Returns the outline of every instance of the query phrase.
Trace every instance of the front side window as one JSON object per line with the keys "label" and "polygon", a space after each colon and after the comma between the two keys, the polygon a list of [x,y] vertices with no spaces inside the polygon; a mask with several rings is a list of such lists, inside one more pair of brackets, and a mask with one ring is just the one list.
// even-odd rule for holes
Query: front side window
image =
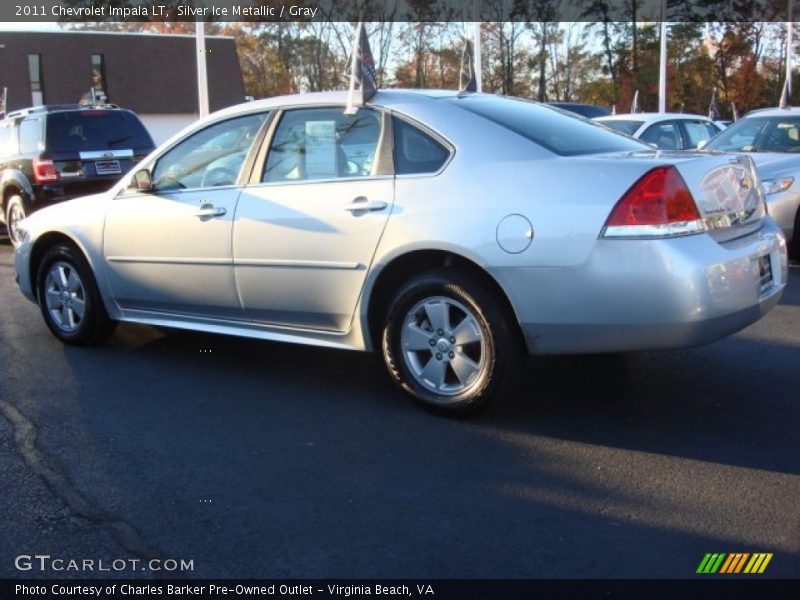
{"label": "front side window", "polygon": [[429,135],[412,125],[398,118],[394,118],[393,122],[395,170],[397,175],[435,173],[444,165],[450,154],[449,150]]}
{"label": "front side window", "polygon": [[267,117],[265,113],[235,118],[213,125],[193,134],[173,147],[158,159],[153,170],[152,177],[154,188],[159,191],[202,188],[233,185],[237,182],[246,157],[262,125]]}
{"label": "front side window", "polygon": [[262,177],[262,182],[281,182],[304,181],[372,176],[374,171],[381,130],[381,113],[368,109],[359,109],[355,115],[345,115],[342,108],[293,109],[284,114],[273,138]]}
{"label": "front side window", "polygon": [[25,119],[20,123],[19,130],[19,149],[21,154],[34,154],[41,151],[41,140],[42,124],[39,119]]}
{"label": "front side window", "polygon": [[640,136],[641,140],[647,143],[655,145],[657,148],[667,150],[676,150],[682,147],[680,132],[677,123],[673,121],[658,123],[651,126]]}

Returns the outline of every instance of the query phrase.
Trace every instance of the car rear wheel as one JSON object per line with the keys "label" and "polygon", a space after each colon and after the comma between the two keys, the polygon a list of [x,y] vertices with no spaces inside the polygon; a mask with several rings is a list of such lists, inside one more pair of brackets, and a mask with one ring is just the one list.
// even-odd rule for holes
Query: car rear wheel
{"label": "car rear wheel", "polygon": [[39,267],[37,279],[37,289],[40,308],[46,324],[53,334],[63,342],[72,345],[88,345],[97,343],[110,335],[116,322],[109,320],[90,267],[83,255],[70,245],[60,244],[47,251]]}
{"label": "car rear wheel", "polygon": [[421,274],[405,284],[396,294],[387,315],[383,331],[382,348],[388,371],[398,385],[428,409],[445,414],[466,414],[482,409],[500,389],[513,380],[522,353],[516,332],[497,298],[468,273],[454,268],[445,268]]}
{"label": "car rear wheel", "polygon": [[18,195],[13,195],[7,200],[5,210],[5,220],[7,228],[7,233],[12,244],[16,246],[20,243],[19,234],[19,223],[26,217],[26,213],[24,203],[22,197]]}

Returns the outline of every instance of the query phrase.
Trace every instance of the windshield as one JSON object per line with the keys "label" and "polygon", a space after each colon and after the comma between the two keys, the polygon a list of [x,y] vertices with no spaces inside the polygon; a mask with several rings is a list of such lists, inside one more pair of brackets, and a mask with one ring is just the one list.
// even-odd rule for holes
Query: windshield
{"label": "windshield", "polygon": [[598,120],[599,123],[616,131],[629,135],[633,135],[638,129],[642,125],[643,121],[631,120],[610,120]]}
{"label": "windshield", "polygon": [[740,120],[721,132],[708,143],[705,148],[722,151],[765,152],[800,152],[800,116],[778,116],[766,117],[750,117]]}
{"label": "windshield", "polygon": [[136,115],[126,110],[80,110],[51,113],[47,117],[47,147],[50,152],[96,151],[122,149],[150,149],[154,146],[151,138]]}
{"label": "windshield", "polygon": [[623,151],[639,151],[650,148],[646,145],[616,133],[597,123],[539,103],[510,97],[485,95],[446,98],[447,102],[480,116],[518,134],[558,155],[571,156]]}

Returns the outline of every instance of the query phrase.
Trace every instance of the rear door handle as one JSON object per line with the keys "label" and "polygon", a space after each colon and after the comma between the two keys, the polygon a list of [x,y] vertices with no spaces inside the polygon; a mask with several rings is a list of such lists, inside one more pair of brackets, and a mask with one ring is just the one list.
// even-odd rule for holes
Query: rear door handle
{"label": "rear door handle", "polygon": [[378,201],[371,201],[362,195],[353,200],[350,204],[345,207],[345,210],[350,212],[373,211],[379,211],[384,209],[388,206],[386,202]]}
{"label": "rear door handle", "polygon": [[215,207],[212,205],[204,205],[193,214],[200,219],[209,219],[224,216],[227,212],[224,207]]}

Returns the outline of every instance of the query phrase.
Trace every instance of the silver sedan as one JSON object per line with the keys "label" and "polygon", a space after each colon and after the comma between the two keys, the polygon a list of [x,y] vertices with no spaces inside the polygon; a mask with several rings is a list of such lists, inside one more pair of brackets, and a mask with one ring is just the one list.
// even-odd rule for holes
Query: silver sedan
{"label": "silver sedan", "polygon": [[800,236],[795,233],[800,227],[800,153],[800,108],[770,108],[751,112],[711,140],[703,149],[728,152],[743,152],[751,154],[761,177],[767,202],[768,211],[782,229],[795,256],[800,260]]}
{"label": "silver sedan", "polygon": [[787,278],[786,244],[781,231],[765,212],[764,196],[751,159],[747,156],[662,153],[604,127],[536,103],[491,95],[425,91],[382,91],[353,115],[345,111],[346,94],[338,92],[275,98],[226,109],[196,123],[160,147],[110,191],[41,210],[23,222],[14,264],[22,293],[40,306],[44,321],[55,336],[69,344],[93,344],[109,334],[115,322],[124,321],[355,350],[380,350],[393,380],[427,408],[448,413],[475,411],[512,382],[525,354],[595,353],[683,347],[715,341],[756,321],[778,302]]}

